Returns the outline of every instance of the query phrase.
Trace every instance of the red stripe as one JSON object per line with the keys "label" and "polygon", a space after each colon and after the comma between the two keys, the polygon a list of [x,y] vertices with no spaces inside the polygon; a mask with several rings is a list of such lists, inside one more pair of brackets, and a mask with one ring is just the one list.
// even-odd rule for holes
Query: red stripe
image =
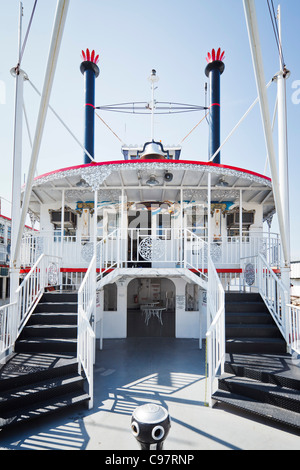
{"label": "red stripe", "polygon": [[88,103],[86,103],[85,106],[90,106],[94,108],[96,107],[92,104]]}
{"label": "red stripe", "polygon": [[[168,160],[168,163],[176,165],[185,164],[191,164],[199,166],[211,166],[220,168],[229,169],[242,172],[250,175],[257,176],[267,181],[271,181],[271,178],[253,171],[247,170],[239,167],[235,167],[230,165],[219,164],[211,162],[205,162],[189,160]],[[90,166],[114,165],[119,164],[117,165],[138,164],[145,162],[142,160],[113,160],[115,161],[99,162],[93,162],[88,164],[84,164],[68,167],[63,168],[46,173],[35,178],[34,181],[37,181],[41,178],[52,175],[60,173],[60,172],[83,168]],[[151,162],[163,163],[163,160],[157,160],[153,159]],[[149,162],[149,160],[146,161]]]}
{"label": "red stripe", "polygon": [[220,108],[220,104],[218,103],[212,103],[210,106],[210,107],[215,106],[219,106]]}

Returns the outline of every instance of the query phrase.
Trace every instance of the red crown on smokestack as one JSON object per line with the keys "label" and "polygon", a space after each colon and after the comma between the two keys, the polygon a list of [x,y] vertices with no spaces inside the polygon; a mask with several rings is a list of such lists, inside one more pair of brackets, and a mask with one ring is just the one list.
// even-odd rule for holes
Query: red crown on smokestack
{"label": "red crown on smokestack", "polygon": [[89,61],[94,63],[97,64],[99,60],[99,54],[95,56],[95,52],[93,49],[91,53],[90,52],[88,48],[87,48],[85,53],[82,49],[82,59],[85,61]]}
{"label": "red crown on smokestack", "polygon": [[206,59],[207,63],[209,63],[213,62],[217,60],[218,61],[223,61],[223,60],[225,57],[225,52],[224,50],[221,54],[221,48],[219,48],[216,54],[215,49],[212,49],[212,53],[208,52]]}

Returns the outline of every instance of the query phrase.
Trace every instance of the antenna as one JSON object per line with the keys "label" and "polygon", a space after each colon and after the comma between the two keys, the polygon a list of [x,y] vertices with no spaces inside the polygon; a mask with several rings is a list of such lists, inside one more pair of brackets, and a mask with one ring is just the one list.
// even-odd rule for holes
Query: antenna
{"label": "antenna", "polygon": [[148,77],[148,79],[151,83],[151,88],[152,94],[151,92],[152,99],[150,103],[149,102],[149,107],[151,110],[151,139],[154,140],[154,110],[156,106],[156,102],[154,99],[154,90],[158,87],[154,87],[154,85],[157,81],[158,83],[159,78],[156,74],[156,70],[154,69],[152,69],[150,77]]}

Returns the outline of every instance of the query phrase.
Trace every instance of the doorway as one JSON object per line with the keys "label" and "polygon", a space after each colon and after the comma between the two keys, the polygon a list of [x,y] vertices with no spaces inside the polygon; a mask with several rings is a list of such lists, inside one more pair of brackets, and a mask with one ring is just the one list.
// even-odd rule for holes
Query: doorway
{"label": "doorway", "polygon": [[156,278],[140,278],[134,279],[128,284],[127,299],[127,337],[175,337],[175,285],[170,279],[164,278]]}
{"label": "doorway", "polygon": [[165,240],[170,238],[171,234],[170,230],[171,226],[171,216],[167,208],[165,203],[149,202],[145,202],[141,203],[138,203],[130,208],[128,212],[128,267],[152,267],[153,253],[153,246],[152,248],[153,239],[161,239]]}

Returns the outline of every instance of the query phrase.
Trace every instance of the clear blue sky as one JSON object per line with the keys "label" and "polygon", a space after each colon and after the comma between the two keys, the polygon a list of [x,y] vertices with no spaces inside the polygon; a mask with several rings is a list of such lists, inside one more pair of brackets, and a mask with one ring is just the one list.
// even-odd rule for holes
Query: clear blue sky
{"label": "clear blue sky", "polygon": [[[96,105],[130,101],[150,101],[150,85],[147,79],[153,67],[159,77],[156,100],[204,105],[205,57],[213,47],[225,50],[225,71],[222,76],[221,91],[222,112],[221,141],[226,137],[257,96],[255,81],[242,0],[108,0],[71,0],[50,101],[52,106],[83,143],[83,78],[79,70],[81,49],[95,49],[100,55],[100,75],[96,82]],[[299,48],[300,3],[296,0],[281,0],[283,45],[284,58],[291,75],[287,83],[291,228],[292,260],[300,259],[300,245],[298,241],[300,230],[299,204],[300,196],[299,171],[300,73]],[[11,201],[12,154],[14,105],[14,81],[9,70],[17,64],[18,0],[0,0],[0,153],[1,157],[0,196]],[[266,157],[266,150],[258,104],[223,149],[221,155],[222,163],[264,173]],[[39,0],[37,6],[21,66],[37,88],[42,89],[57,0]],[[38,163],[38,174],[67,166],[83,163],[83,151],[49,111]],[[126,144],[142,144],[150,138],[150,117],[102,112],[101,116]],[[277,47],[268,8],[267,0],[255,0],[259,24],[266,82],[279,70],[279,63]],[[178,144],[201,118],[200,112],[179,115],[157,116],[155,120],[155,137],[166,144]],[[96,118],[95,160],[102,161],[122,159],[120,141]],[[207,161],[208,128],[204,121],[183,143],[182,159]],[[25,105],[33,138],[40,99],[27,82],[24,91]],[[24,123],[22,174],[27,174],[31,154],[27,131]],[[23,24],[24,36],[35,0],[23,0],[24,11]],[[273,84],[268,92],[271,117],[274,109],[277,85]],[[2,213],[10,215],[9,205],[2,201]],[[277,148],[277,121],[274,137]],[[278,230],[275,218],[272,230]],[[275,10],[279,4],[274,0]]]}

